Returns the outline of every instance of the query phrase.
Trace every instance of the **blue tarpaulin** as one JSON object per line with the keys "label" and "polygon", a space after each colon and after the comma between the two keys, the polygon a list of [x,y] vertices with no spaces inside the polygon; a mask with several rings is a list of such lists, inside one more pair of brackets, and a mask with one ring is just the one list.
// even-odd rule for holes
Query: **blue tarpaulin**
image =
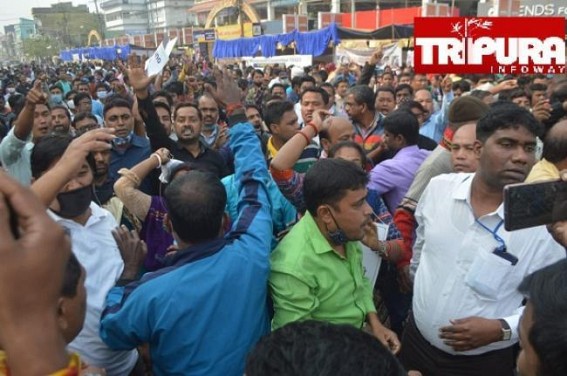
{"label": "blue tarpaulin", "polygon": [[300,32],[296,30],[285,34],[269,35],[265,35],[249,38],[243,38],[232,40],[217,40],[214,45],[213,54],[214,58],[232,58],[254,56],[259,51],[263,57],[271,57],[276,55],[276,48],[278,43],[284,46],[288,46],[295,41],[297,50],[299,54],[306,55],[319,56],[323,54],[328,45],[329,41],[333,41],[336,46],[340,41],[336,24],[332,23],[331,25],[320,30],[307,32]]}
{"label": "blue tarpaulin", "polygon": [[61,51],[60,54],[60,59],[64,61],[70,61],[74,60],[74,57],[80,60],[89,59],[114,60],[118,58],[126,60],[131,51],[131,45],[114,45],[116,46],[96,47],[84,47]]}

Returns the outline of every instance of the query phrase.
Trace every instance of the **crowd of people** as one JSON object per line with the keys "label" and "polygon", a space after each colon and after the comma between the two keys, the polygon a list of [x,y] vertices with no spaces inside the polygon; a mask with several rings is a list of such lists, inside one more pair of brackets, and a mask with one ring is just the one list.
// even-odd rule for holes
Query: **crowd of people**
{"label": "crowd of people", "polygon": [[[380,67],[382,52],[378,49],[364,66],[321,64],[306,68],[270,65],[260,69],[240,64],[226,65],[174,56],[159,76],[147,76],[142,58],[132,54],[127,61],[19,65],[0,68],[0,349],[0,374],[21,375],[376,375],[551,376],[567,374],[567,222],[512,231],[504,229],[503,187],[517,183],[567,179],[567,76],[432,75],[413,72],[412,67]],[[371,282],[364,264],[363,246],[382,258],[376,283]]]}

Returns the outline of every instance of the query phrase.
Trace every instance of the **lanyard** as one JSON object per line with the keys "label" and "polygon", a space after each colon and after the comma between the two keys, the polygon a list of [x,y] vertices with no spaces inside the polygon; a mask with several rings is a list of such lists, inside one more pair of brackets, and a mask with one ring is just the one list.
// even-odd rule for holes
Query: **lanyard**
{"label": "lanyard", "polygon": [[474,220],[482,227],[486,230],[491,233],[494,238],[501,246],[500,248],[503,248],[505,251],[506,246],[504,241],[497,233],[500,228],[503,224],[504,221],[502,220],[498,223],[496,227],[492,230],[482,223],[477,219]]}

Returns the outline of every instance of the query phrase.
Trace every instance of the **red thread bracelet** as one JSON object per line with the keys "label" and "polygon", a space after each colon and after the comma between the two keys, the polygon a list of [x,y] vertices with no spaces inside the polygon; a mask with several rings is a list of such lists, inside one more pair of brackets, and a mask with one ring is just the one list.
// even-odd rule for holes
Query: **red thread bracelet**
{"label": "red thread bracelet", "polygon": [[311,122],[310,122],[305,125],[307,128],[307,126],[312,127],[315,133],[315,136],[318,135],[319,131],[317,127]]}
{"label": "red thread bracelet", "polygon": [[305,139],[307,143],[307,145],[310,145],[311,142],[309,138],[306,134],[301,131],[297,132],[297,134],[301,134]]}

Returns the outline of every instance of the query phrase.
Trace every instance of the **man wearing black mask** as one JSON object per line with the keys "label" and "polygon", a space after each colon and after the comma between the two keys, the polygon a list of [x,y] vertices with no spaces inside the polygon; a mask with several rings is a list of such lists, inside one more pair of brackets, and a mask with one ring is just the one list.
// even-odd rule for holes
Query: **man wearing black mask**
{"label": "man wearing black mask", "polygon": [[49,215],[70,233],[73,251],[87,273],[85,284],[87,292],[87,314],[82,331],[68,346],[69,350],[77,353],[89,364],[105,369],[108,375],[127,375],[132,371],[138,358],[136,351],[112,351],[102,341],[99,336],[100,318],[107,293],[120,277],[124,266],[120,251],[111,233],[118,225],[111,214],[93,202],[95,161],[91,153],[100,150],[109,150],[113,131],[108,129],[98,129],[88,132],[73,141],[70,136],[50,135],[43,137],[35,146],[31,155],[32,175],[35,180],[32,189],[45,205],[49,207]]}

